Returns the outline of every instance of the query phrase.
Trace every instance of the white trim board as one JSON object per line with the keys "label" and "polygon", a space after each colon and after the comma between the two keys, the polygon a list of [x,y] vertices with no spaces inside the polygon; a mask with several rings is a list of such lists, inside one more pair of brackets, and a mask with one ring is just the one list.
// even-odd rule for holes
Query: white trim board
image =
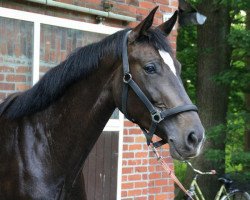
{"label": "white trim board", "polygon": [[0,7],[0,16],[3,17],[21,20],[32,22],[38,22],[42,24],[45,24],[57,26],[67,28],[75,29],[79,30],[92,32],[106,34],[112,34],[122,29],[118,28],[102,25],[104,24],[94,24],[83,22],[67,19],[56,17],[40,14],[23,11],[6,8]]}

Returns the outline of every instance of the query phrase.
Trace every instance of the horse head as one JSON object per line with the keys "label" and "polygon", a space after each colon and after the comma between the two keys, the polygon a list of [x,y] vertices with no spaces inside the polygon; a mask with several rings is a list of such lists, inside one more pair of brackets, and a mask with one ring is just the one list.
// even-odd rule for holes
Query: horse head
{"label": "horse head", "polygon": [[[165,141],[169,143],[172,157],[181,160],[188,159],[197,156],[200,152],[204,139],[204,129],[197,113],[195,109],[185,109],[185,105],[193,105],[185,90],[180,77],[181,71],[181,65],[174,56],[167,38],[176,22],[178,13],[177,12],[167,21],[155,28],[151,28],[157,7],[150,12],[150,13],[141,23],[127,33],[127,37],[125,41],[126,50],[123,50],[127,56],[128,64],[126,64],[126,59],[123,54],[123,62],[118,70],[113,83],[115,101],[117,106],[128,118],[136,123],[144,129],[149,131],[152,127],[152,120],[155,121],[153,111],[160,112],[165,113],[176,108],[181,111],[174,112],[163,119],[159,120],[155,129],[154,133]],[[135,92],[137,85],[147,100],[144,100]],[[124,65],[129,65],[129,74],[124,69]],[[124,96],[124,81],[126,86],[127,88]],[[135,86],[130,84],[132,79]],[[124,97],[126,106],[124,110]],[[129,87],[126,85],[129,81]],[[178,108],[184,108],[184,111]],[[153,107],[152,109],[148,107]]]}

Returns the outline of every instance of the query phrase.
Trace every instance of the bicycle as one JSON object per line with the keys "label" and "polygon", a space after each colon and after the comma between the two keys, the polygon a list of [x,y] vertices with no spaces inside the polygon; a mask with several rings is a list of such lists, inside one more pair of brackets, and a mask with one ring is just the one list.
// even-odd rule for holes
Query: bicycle
{"label": "bicycle", "polygon": [[[250,195],[246,192],[242,191],[238,189],[232,189],[231,186],[233,182],[231,179],[223,177],[221,177],[217,180],[219,180],[221,184],[221,186],[216,195],[214,200],[250,200]],[[202,192],[197,182],[197,179],[199,175],[216,175],[216,171],[214,170],[209,171],[211,172],[203,172],[194,168],[190,162],[186,161],[185,161],[192,169],[194,171],[195,175],[190,185],[188,192],[190,195],[194,200],[206,200],[202,193]],[[186,200],[193,200],[189,197],[186,197]]]}

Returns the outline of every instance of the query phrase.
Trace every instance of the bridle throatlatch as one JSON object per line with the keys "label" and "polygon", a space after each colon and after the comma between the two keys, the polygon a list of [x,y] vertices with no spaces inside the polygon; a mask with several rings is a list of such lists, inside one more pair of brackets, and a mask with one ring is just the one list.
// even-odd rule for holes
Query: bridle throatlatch
{"label": "bridle throatlatch", "polygon": [[128,36],[131,31],[128,31],[125,36],[123,42],[122,58],[123,66],[123,74],[124,72],[123,81],[122,104],[122,111],[125,116],[132,121],[135,121],[129,117],[127,113],[127,105],[128,93],[129,87],[130,87],[144,104],[148,110],[151,116],[152,120],[150,128],[147,132],[146,128],[140,127],[144,134],[147,140],[147,145],[150,145],[152,143],[155,148],[159,147],[168,142],[164,140],[161,140],[154,143],[152,142],[152,138],[159,123],[164,120],[171,116],[173,116],[183,112],[191,111],[195,111],[197,112],[198,110],[196,106],[192,104],[183,105],[168,109],[163,110],[161,111],[156,108],[149,100],[134,80],[130,72],[128,59],[127,44],[128,40]]}

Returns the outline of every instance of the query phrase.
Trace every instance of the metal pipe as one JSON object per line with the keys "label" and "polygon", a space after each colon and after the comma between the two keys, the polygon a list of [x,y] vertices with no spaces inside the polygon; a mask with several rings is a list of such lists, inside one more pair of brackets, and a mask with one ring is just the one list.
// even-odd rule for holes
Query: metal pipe
{"label": "metal pipe", "polygon": [[116,19],[129,22],[136,21],[136,18],[123,15],[117,14],[110,12],[101,11],[94,9],[78,6],[65,3],[53,1],[54,0],[25,0],[27,1],[42,4],[50,6],[55,7],[61,8],[69,10],[76,11],[80,12],[94,15],[99,16],[101,16],[107,18]]}

